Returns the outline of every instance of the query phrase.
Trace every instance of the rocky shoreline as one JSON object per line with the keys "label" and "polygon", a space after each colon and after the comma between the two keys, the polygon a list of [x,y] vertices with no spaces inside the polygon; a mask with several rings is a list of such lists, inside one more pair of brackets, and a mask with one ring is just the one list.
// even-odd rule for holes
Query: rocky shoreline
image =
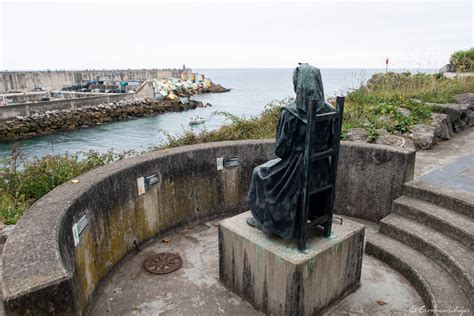
{"label": "rocky shoreline", "polygon": [[[373,143],[413,149],[430,149],[434,146],[441,140],[450,140],[454,135],[454,133],[458,133],[466,128],[474,126],[474,93],[468,93],[454,96],[455,103],[442,104],[428,103],[432,110],[431,120],[430,124],[417,124],[413,126],[411,133],[400,135],[391,134],[383,129],[376,130],[377,134],[374,140],[369,137],[369,132],[363,128],[352,128],[347,131],[347,140],[361,142]],[[411,114],[408,109],[400,109],[401,112],[408,116]]]}
{"label": "rocky shoreline", "polygon": [[47,135],[59,131],[70,130],[78,128],[85,128],[110,122],[129,120],[142,117],[155,115],[170,112],[179,112],[204,106],[202,102],[191,100],[184,104],[179,100],[155,100],[143,98],[136,98],[131,100],[121,100],[116,102],[105,104],[99,104],[93,107],[81,109],[77,109],[73,111],[65,110],[59,110],[47,111],[44,113],[36,113],[31,116],[18,116],[13,120],[0,122],[0,142],[9,142],[32,137]]}
{"label": "rocky shoreline", "polygon": [[80,108],[59,110],[39,111],[27,116],[19,115],[9,120],[0,121],[0,143],[16,141],[23,139],[46,135],[54,133],[58,131],[70,130],[78,128],[85,128],[110,122],[129,120],[146,116],[151,116],[169,112],[178,112],[204,106],[201,102],[193,100],[189,97],[196,94],[229,92],[231,89],[226,88],[219,84],[209,81],[208,85],[189,88],[183,87],[168,91],[170,94],[163,98],[157,99],[149,97],[142,97],[130,95],[125,99],[113,102],[105,101],[110,103],[102,103],[92,106]]}

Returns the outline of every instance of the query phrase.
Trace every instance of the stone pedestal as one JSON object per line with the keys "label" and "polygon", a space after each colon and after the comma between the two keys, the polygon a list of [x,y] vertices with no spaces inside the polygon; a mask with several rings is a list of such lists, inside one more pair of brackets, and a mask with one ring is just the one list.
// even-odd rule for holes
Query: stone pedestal
{"label": "stone pedestal", "polygon": [[322,229],[314,228],[308,232],[307,253],[299,252],[295,241],[285,241],[277,237],[269,238],[262,232],[246,224],[246,219],[251,216],[250,211],[224,220],[219,223],[219,266],[220,280],[230,289],[249,302],[257,309],[272,315],[315,315],[359,286],[360,282],[364,240],[364,226],[356,222],[344,219],[343,224],[333,223],[333,235],[330,239],[322,237]]}

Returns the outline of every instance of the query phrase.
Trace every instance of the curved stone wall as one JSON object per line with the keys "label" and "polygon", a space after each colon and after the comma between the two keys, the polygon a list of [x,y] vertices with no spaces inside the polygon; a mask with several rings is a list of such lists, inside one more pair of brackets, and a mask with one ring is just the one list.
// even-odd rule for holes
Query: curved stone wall
{"label": "curved stone wall", "polygon": [[[274,143],[270,140],[213,143],[189,146],[146,154],[136,158],[124,160],[92,171],[79,177],[79,183],[67,183],[55,189],[32,206],[20,221],[6,243],[3,256],[3,291],[5,310],[9,314],[81,314],[85,311],[103,277],[128,253],[134,250],[136,245],[178,226],[225,214],[234,214],[247,210],[245,199],[253,167],[274,157]],[[376,221],[390,212],[391,201],[400,195],[402,184],[412,178],[415,152],[383,146],[342,142],[341,149],[336,205],[336,212]],[[141,177],[148,177],[149,184],[144,190],[144,194],[139,193]]]}

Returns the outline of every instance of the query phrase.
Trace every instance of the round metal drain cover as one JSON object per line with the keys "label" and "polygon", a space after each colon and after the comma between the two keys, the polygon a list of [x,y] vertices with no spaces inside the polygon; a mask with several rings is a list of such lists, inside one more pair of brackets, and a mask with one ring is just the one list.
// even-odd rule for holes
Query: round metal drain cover
{"label": "round metal drain cover", "polygon": [[149,272],[155,274],[167,274],[175,271],[179,269],[182,265],[182,261],[181,257],[177,254],[169,253],[157,253],[159,254],[154,254],[148,257],[144,262],[144,269]]}

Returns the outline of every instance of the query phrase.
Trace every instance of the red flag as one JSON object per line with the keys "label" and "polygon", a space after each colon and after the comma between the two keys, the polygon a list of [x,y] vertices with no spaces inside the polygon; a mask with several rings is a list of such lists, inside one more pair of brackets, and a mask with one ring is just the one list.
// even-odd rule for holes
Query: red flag
{"label": "red flag", "polygon": [[386,65],[390,64],[389,63],[389,58],[387,58],[386,61]]}

